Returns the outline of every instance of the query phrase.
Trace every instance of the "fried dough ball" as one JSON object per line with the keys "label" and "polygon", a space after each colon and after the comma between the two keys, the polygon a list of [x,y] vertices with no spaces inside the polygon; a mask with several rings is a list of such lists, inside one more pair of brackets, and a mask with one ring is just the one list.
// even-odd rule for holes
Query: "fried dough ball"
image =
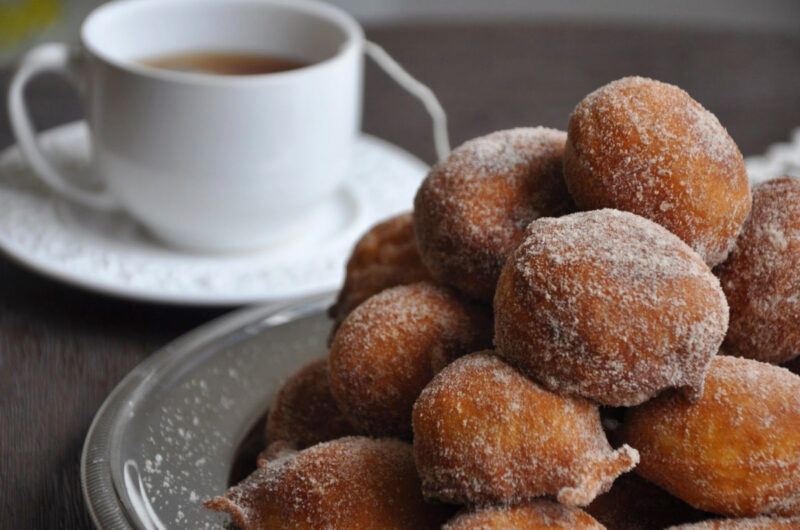
{"label": "fried dough ball", "polygon": [[382,221],[370,228],[355,245],[347,263],[345,280],[336,302],[329,310],[329,315],[334,321],[334,332],[349,313],[369,297],[393,286],[404,285],[430,279],[430,274],[422,263],[416,243],[412,215],[410,211]]}
{"label": "fried dough ball", "polygon": [[514,506],[504,506],[484,508],[458,515],[443,526],[441,530],[537,530],[560,529],[583,530],[602,530],[606,528],[588,514],[580,509],[560,505],[551,501],[541,500],[526,504]]}
{"label": "fried dough ball", "polygon": [[697,521],[707,518],[709,514],[694,508],[660,488],[633,473],[626,473],[617,478],[609,491],[597,497],[585,510],[591,515],[611,530],[638,530],[661,529],[672,525]]}
{"label": "fried dough ball", "polygon": [[694,400],[702,394],[703,379],[709,363],[724,338],[728,320],[728,307],[717,279],[694,251],[663,227],[634,214],[607,209],[536,220],[528,228],[525,239],[512,254],[502,272],[495,299],[495,344],[499,355],[550,390],[582,396],[610,406],[631,406],[645,401],[667,388],[678,387]]}
{"label": "fried dough ball", "polygon": [[289,529],[398,529],[437,529],[453,511],[447,507],[425,503],[420,492],[419,480],[415,471],[411,445],[400,441],[387,439],[379,440],[360,437],[349,437],[316,445],[308,449],[273,460],[260,462],[261,467],[239,484],[229,489],[225,494],[206,501],[205,506],[210,509],[229,513],[236,524],[244,530]]}
{"label": "fried dough ball", "polygon": [[350,435],[357,434],[356,430],[351,426],[334,401],[330,388],[328,373],[328,358],[323,358],[304,366],[283,383],[277,394],[269,411],[265,431],[265,438],[268,444],[277,441],[283,441],[298,449],[302,449],[318,443]]}
{"label": "fried dough ball", "polygon": [[418,190],[414,204],[414,222],[422,260],[437,281],[451,285],[479,300],[491,302],[500,271],[507,257],[519,242],[528,223],[538,217],[559,215],[573,208],[562,174],[562,159],[566,134],[561,131],[539,127],[504,130],[471,140],[457,148],[444,160],[435,165]]}
{"label": "fried dough ball", "polygon": [[491,345],[492,321],[490,309],[465,299],[447,288],[422,282],[410,285],[393,287],[370,298],[353,311],[342,324],[333,341],[330,354],[330,378],[333,395],[351,423],[362,432],[374,435],[393,435],[411,438],[411,408],[423,388],[440,369],[457,357]]}
{"label": "fried dough ball", "polygon": [[733,251],[728,260],[715,270],[730,305],[730,326],[724,344],[725,353],[773,363],[783,363],[800,355],[800,180],[787,177],[761,184],[753,189],[753,208]]}
{"label": "fried dough ball", "polygon": [[704,396],[694,404],[676,393],[668,393],[628,411],[623,426],[623,439],[641,452],[641,462],[636,472],[697,508],[728,516],[750,517],[762,514],[786,516],[800,515],[800,378],[784,369],[754,360],[724,356],[716,356],[707,375]]}
{"label": "fried dough ball", "polygon": [[721,263],[727,256],[750,210],[751,196],[743,158],[738,148],[716,117],[676,86],[640,77],[627,77],[608,84],[586,96],[575,108],[569,120],[568,136],[564,157],[564,175],[569,190],[579,209],[586,210],[613,208],[635,213],[658,223],[677,235],[697,251],[709,266]]}
{"label": "fried dough ball", "polygon": [[714,519],[698,523],[671,527],[667,530],[800,530],[800,518],[782,518],[758,517],[756,518],[730,519]]}
{"label": "fried dough ball", "polygon": [[626,445],[613,451],[604,435],[597,406],[584,399],[557,395],[542,388],[487,351],[460,358],[440,372],[424,390],[414,406],[413,418],[415,459],[425,497],[452,503],[485,505],[490,504],[517,504],[545,495],[553,495],[560,503],[570,506],[586,506],[600,493],[607,490],[617,476],[633,468],[638,460],[638,453]]}

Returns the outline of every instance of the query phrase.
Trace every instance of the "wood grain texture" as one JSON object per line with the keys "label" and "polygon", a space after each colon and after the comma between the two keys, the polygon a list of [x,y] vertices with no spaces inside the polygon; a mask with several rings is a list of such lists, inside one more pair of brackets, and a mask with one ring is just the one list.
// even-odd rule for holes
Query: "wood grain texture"
{"label": "wood grain texture", "polygon": [[[554,24],[482,25],[406,25],[373,28],[367,33],[437,93],[448,112],[453,145],[497,129],[521,125],[542,125],[565,128],[569,112],[586,93],[610,80],[630,74],[644,75],[678,84],[718,116],[746,155],[760,153],[770,143],[784,140],[800,120],[800,35]],[[117,382],[152,351],[186,331],[224,312],[220,309],[185,309],[119,301],[66,287],[26,271],[0,257],[0,528],[90,528],[90,521],[83,505],[78,474],[81,445],[94,413]],[[431,163],[434,157],[429,122],[421,107],[371,65],[367,68],[364,119],[365,130],[403,146]],[[76,99],[62,82],[46,75],[28,91],[36,122],[43,128],[77,118],[82,114]],[[0,115],[0,148],[12,143],[4,103]],[[0,74],[0,84],[5,87],[9,74]]]}

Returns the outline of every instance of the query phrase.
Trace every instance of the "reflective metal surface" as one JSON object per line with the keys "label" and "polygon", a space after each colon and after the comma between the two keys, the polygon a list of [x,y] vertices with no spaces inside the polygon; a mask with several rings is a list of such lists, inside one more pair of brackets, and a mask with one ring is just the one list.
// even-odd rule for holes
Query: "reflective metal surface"
{"label": "reflective metal surface", "polygon": [[267,407],[280,383],[301,365],[326,354],[325,339],[331,325],[323,311],[333,301],[333,294],[327,293],[291,303],[243,310],[218,319],[178,339],[143,362],[116,387],[98,412],[87,435],[82,456],[81,475],[85,499],[95,524],[102,529],[223,528],[227,518],[202,508],[204,500],[225,490],[237,447]]}

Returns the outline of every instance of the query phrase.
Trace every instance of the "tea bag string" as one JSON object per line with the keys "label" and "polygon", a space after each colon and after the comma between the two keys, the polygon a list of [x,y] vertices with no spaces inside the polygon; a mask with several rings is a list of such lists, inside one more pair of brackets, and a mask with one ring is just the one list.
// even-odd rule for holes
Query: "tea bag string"
{"label": "tea bag string", "polygon": [[365,41],[365,52],[383,71],[405,90],[422,102],[432,120],[434,144],[438,159],[443,159],[450,153],[450,145],[447,127],[447,119],[446,114],[438,99],[432,90],[412,76],[380,46],[370,41]]}

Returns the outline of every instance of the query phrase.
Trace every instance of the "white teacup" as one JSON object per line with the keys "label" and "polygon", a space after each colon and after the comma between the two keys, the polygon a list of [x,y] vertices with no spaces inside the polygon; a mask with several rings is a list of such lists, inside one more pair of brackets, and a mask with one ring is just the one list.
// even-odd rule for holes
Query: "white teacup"
{"label": "white teacup", "polygon": [[[9,113],[20,147],[37,174],[55,191],[92,209],[124,209],[163,241],[182,247],[207,251],[243,250],[267,245],[284,236],[341,184],[360,123],[364,38],[362,29],[350,15],[329,5],[311,0],[121,0],[98,7],[82,24],[80,52],[61,44],[41,44],[24,56],[9,88]],[[42,71],[57,71],[74,81],[84,101],[92,137],[93,170],[105,184],[103,190],[88,190],[74,185],[41,154],[22,96],[26,83]],[[296,70],[251,76],[227,76],[170,71],[142,65],[141,59],[187,52],[241,52],[293,57],[311,64]]]}

